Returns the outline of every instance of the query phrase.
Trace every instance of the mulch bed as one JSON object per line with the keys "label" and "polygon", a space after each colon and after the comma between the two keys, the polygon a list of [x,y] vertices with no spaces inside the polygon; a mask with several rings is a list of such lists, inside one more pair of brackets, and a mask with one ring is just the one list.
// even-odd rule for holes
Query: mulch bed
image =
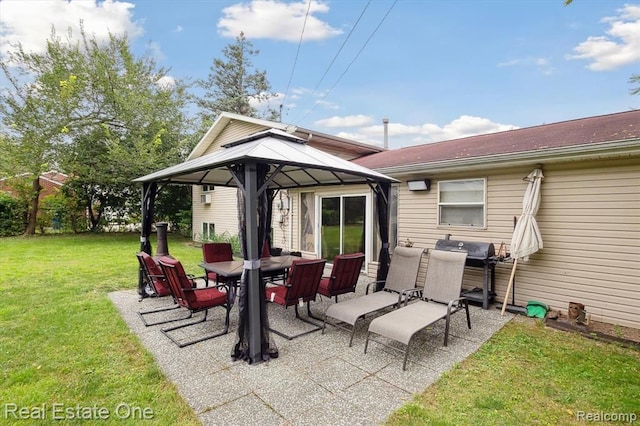
{"label": "mulch bed", "polygon": [[640,329],[638,329],[610,324],[595,321],[591,321],[588,325],[579,324],[565,317],[555,319],[545,318],[545,324],[549,327],[569,332],[579,333],[585,337],[597,340],[613,343],[617,343],[626,347],[640,350]]}

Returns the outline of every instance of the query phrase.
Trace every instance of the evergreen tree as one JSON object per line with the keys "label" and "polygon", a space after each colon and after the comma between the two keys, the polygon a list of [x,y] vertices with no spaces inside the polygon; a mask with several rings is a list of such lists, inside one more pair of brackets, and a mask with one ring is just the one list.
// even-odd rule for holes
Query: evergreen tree
{"label": "evergreen tree", "polygon": [[270,91],[270,85],[266,76],[266,71],[255,70],[251,61],[252,57],[259,54],[259,50],[253,49],[253,45],[241,32],[234,42],[224,48],[222,52],[225,59],[214,58],[207,80],[198,80],[198,86],[204,89],[204,96],[197,99],[197,104],[200,108],[200,114],[205,126],[211,124],[221,112],[230,112],[253,117],[259,117],[272,119],[278,115],[274,109],[268,107],[260,110],[251,104],[265,104],[276,95]]}

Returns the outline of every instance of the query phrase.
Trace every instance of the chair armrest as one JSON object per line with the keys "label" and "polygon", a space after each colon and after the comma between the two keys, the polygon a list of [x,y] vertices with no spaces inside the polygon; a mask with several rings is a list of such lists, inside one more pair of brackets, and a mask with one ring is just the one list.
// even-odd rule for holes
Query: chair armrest
{"label": "chair armrest", "polygon": [[[383,282],[387,282],[385,280],[381,280],[379,281],[375,281],[368,283],[365,290],[365,294],[367,294],[369,293],[369,289],[371,285]],[[375,293],[375,290],[374,291]]]}
{"label": "chair armrest", "polygon": [[229,291],[229,286],[225,283],[221,283],[213,286],[203,287],[184,288],[183,291],[187,292],[190,291],[194,292],[196,291],[209,289],[213,288],[220,289],[224,289],[225,291]]}
{"label": "chair armrest", "polygon": [[421,288],[413,288],[409,289],[406,289],[402,291],[399,295],[399,306],[402,300],[402,297],[406,295],[406,297],[404,301],[405,307],[408,303],[408,301],[412,299],[416,295],[421,296],[423,289]]}
{"label": "chair armrest", "polygon": [[455,302],[465,301],[466,303],[467,299],[467,298],[463,296],[460,297],[455,299],[453,299],[448,302],[447,309],[447,315],[449,315],[453,306]]}

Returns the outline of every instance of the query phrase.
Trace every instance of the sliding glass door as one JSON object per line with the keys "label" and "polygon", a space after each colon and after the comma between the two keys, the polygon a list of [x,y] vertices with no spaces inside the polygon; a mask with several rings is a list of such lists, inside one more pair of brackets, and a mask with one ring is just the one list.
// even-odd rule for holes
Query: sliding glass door
{"label": "sliding glass door", "polygon": [[331,262],[335,255],[345,253],[365,252],[366,226],[366,196],[362,195],[354,196],[338,196],[321,198],[321,257]]}

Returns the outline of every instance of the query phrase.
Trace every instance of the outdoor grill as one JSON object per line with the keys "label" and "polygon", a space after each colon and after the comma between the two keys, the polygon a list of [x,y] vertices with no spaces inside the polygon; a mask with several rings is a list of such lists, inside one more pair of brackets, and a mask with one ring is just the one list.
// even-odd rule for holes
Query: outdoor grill
{"label": "outdoor grill", "polygon": [[484,268],[483,283],[483,288],[480,290],[463,291],[462,295],[466,297],[469,301],[481,303],[484,309],[488,309],[489,303],[493,302],[495,295],[495,266],[498,260],[495,254],[495,249],[493,243],[453,240],[447,238],[436,241],[435,250],[452,251],[467,251],[466,266]]}

